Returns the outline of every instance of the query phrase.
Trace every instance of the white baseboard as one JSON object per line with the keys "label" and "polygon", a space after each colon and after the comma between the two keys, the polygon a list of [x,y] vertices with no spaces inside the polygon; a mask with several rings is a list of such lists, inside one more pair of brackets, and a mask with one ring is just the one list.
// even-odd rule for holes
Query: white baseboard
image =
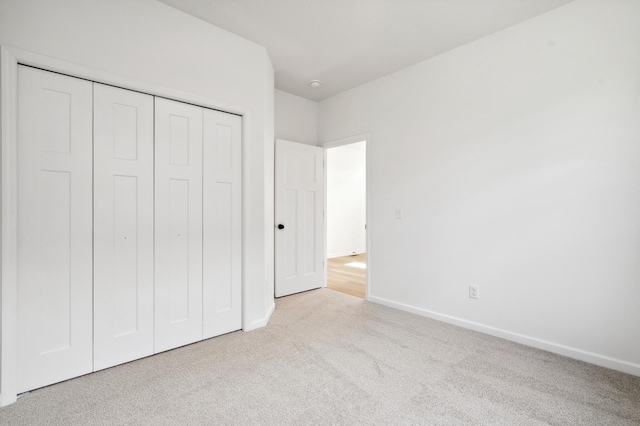
{"label": "white baseboard", "polygon": [[493,327],[456,317],[447,315],[378,297],[370,295],[368,300],[372,302],[458,326],[519,343],[593,364],[622,372],[637,376],[640,376],[640,365],[626,361],[579,349],[533,337],[524,335],[506,330]]}
{"label": "white baseboard", "polygon": [[363,251],[359,251],[353,252],[353,251],[338,253],[327,254],[327,258],[345,257],[346,256],[361,254],[366,253],[366,250],[361,250]]}
{"label": "white baseboard", "polygon": [[244,327],[242,331],[248,332],[246,331],[251,331],[256,329],[261,328],[267,325],[272,315],[275,310],[275,302],[273,302],[270,307],[265,318],[251,322],[249,325]]}
{"label": "white baseboard", "polygon": [[17,400],[17,395],[13,394],[5,393],[4,394],[7,398],[3,398],[2,394],[0,394],[0,407],[2,407],[10,405],[16,402]]}

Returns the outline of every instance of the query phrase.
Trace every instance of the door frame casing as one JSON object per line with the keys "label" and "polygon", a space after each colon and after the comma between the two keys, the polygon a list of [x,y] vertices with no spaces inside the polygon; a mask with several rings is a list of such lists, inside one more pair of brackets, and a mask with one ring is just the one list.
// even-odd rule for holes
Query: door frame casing
{"label": "door frame casing", "polygon": [[328,251],[327,242],[328,227],[327,218],[327,175],[326,171],[327,167],[327,149],[347,145],[364,141],[366,142],[365,159],[365,178],[366,220],[365,238],[366,256],[365,287],[365,300],[369,300],[370,295],[371,277],[371,256],[370,247],[371,243],[370,230],[372,225],[370,221],[371,217],[370,210],[371,203],[370,201],[371,191],[370,166],[369,168],[371,158],[370,149],[370,142],[371,138],[369,132],[348,137],[330,141],[321,145],[324,149],[324,157],[325,179],[324,185],[325,189],[324,222],[324,258],[325,278],[324,287],[327,287],[327,249]]}
{"label": "door frame casing", "polygon": [[17,225],[18,218],[17,203],[17,74],[19,65],[30,66],[53,72],[125,89],[144,93],[234,114],[242,117],[242,136],[241,140],[242,164],[241,208],[242,272],[241,297],[242,313],[242,329],[246,331],[250,324],[246,318],[245,283],[245,193],[245,141],[250,139],[251,116],[247,109],[221,101],[76,64],[4,45],[0,45],[0,52],[0,174],[0,222],[0,253],[1,257],[0,270],[0,407],[8,405],[17,400]]}

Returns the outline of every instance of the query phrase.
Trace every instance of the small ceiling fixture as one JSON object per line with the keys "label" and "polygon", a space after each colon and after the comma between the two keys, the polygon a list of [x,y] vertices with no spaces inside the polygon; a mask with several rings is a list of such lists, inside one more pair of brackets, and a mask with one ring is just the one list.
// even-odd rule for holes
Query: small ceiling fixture
{"label": "small ceiling fixture", "polygon": [[311,80],[309,83],[310,87],[315,89],[316,88],[317,88],[323,83],[319,80]]}

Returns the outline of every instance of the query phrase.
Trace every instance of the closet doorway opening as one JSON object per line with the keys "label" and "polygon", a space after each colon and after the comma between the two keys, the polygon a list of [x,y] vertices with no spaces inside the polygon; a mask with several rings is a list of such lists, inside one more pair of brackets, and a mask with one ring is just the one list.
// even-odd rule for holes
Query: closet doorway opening
{"label": "closet doorway opening", "polygon": [[367,194],[367,143],[365,139],[352,139],[325,145],[326,165],[326,269],[327,288],[364,299],[367,299]]}

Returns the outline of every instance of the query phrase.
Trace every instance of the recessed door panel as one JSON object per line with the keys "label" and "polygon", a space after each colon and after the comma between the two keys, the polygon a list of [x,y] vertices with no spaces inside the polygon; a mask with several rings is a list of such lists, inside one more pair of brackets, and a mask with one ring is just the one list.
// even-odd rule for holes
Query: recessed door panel
{"label": "recessed door panel", "polygon": [[134,333],[139,332],[138,306],[141,301],[139,297],[142,283],[138,274],[140,256],[144,253],[138,253],[139,244],[138,205],[140,198],[138,192],[138,176],[113,176],[113,192],[114,240],[113,251],[114,255],[113,268],[113,288],[114,302],[113,311],[114,315],[113,336],[117,338]]}
{"label": "recessed door panel", "polygon": [[235,272],[233,269],[233,258],[232,254],[233,244],[233,225],[232,198],[232,184],[227,182],[216,182],[213,188],[213,194],[217,200],[213,213],[212,222],[209,226],[216,237],[211,248],[213,252],[210,259],[217,278],[215,285],[215,296],[211,307],[214,312],[225,312],[233,308],[232,297],[233,286],[232,279]]}
{"label": "recessed door panel", "polygon": [[241,146],[241,117],[230,114],[204,109],[203,182],[203,260],[203,336],[206,338],[241,329]]}
{"label": "recessed door panel", "polygon": [[34,389],[92,371],[92,223],[91,219],[92,179],[92,84],[86,81],[27,67],[18,66],[18,339],[18,392]]}
{"label": "recessed door panel", "polygon": [[94,322],[94,357],[95,371],[149,355],[153,353],[153,303],[154,293],[153,246],[153,97],[135,92],[95,83],[94,94]]}
{"label": "recessed door panel", "polygon": [[283,253],[285,257],[284,268],[284,274],[285,278],[295,278],[298,274],[298,232],[295,231],[298,229],[298,190],[285,190],[285,201],[283,222],[286,224],[283,241],[284,247]]}
{"label": "recessed door panel", "polygon": [[[122,103],[114,102],[109,105],[113,107],[113,117],[112,121],[113,131],[113,159],[137,160],[137,155],[139,143],[140,133],[148,130],[139,128],[140,121],[146,122],[149,118],[148,106],[136,105],[129,105]],[[139,99],[146,99],[142,104],[147,104],[153,100],[148,96],[140,94]],[[96,96],[105,91],[106,86],[98,85],[98,90]],[[121,89],[111,88],[113,92],[123,90]],[[148,145],[143,143],[142,148],[148,149]],[[126,97],[133,97],[133,95],[129,95]],[[133,93],[125,91],[124,93]],[[123,99],[122,102],[127,102]]]}
{"label": "recessed door panel", "polygon": [[170,310],[169,321],[171,325],[189,319],[189,257],[190,253],[189,238],[190,213],[189,208],[189,179],[169,179],[169,209],[170,213],[169,220],[169,278],[170,296],[169,300]]}
{"label": "recessed door panel", "polygon": [[42,354],[69,349],[71,345],[70,315],[71,311],[71,238],[71,176],[70,172],[40,171],[40,181],[41,185],[39,197],[40,223],[37,232],[40,239],[39,244],[41,273],[40,282],[40,290],[43,300],[48,302],[41,305],[40,314],[40,342],[39,349]]}
{"label": "recessed door panel", "polygon": [[42,87],[40,94],[42,103],[38,106],[39,110],[39,116],[43,126],[39,128],[39,139],[42,152],[47,152],[69,154],[71,149],[72,104],[71,100],[72,94],[68,92]]}
{"label": "recessed door panel", "polygon": [[319,194],[315,191],[305,190],[304,195],[303,218],[304,222],[303,231],[301,237],[303,240],[302,246],[305,247],[304,253],[303,274],[307,276],[316,273],[321,266],[317,260],[318,259],[317,246],[316,223],[322,219],[317,217],[318,209],[316,198],[317,199]]}
{"label": "recessed door panel", "polygon": [[175,114],[169,114],[169,129],[170,159],[170,163],[174,165],[188,165],[189,163],[190,146],[189,141],[190,121],[189,117]]}
{"label": "recessed door panel", "polygon": [[194,342],[202,339],[202,308],[203,246],[202,223],[203,212],[202,169],[202,126],[203,108],[156,97],[155,106],[155,251],[155,353]]}

